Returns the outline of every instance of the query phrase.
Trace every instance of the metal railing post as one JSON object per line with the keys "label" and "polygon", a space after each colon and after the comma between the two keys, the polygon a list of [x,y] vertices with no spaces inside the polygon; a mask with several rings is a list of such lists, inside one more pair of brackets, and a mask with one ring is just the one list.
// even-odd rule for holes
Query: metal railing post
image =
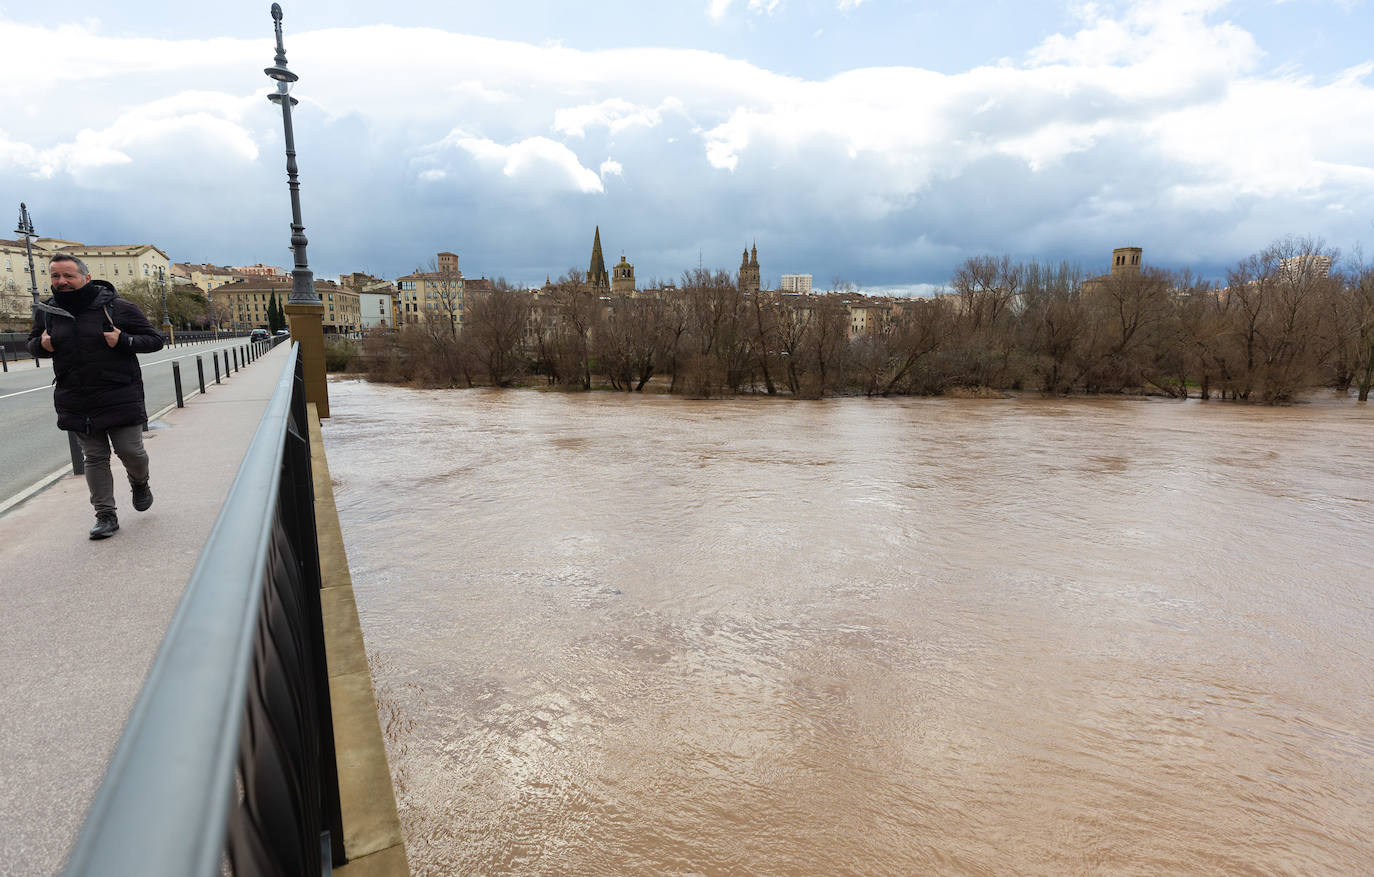
{"label": "metal railing post", "polygon": [[218,351],[212,351],[212,356],[214,368],[214,381],[217,385],[221,383],[220,376],[220,371]]}
{"label": "metal railing post", "polygon": [[0,345],[0,367],[3,367],[3,371],[6,373],[9,371],[8,360],[6,356],[6,352],[4,347]]}
{"label": "metal railing post", "polygon": [[84,454],[76,438],[75,433],[68,431],[69,448],[73,471],[75,475],[84,475]]}
{"label": "metal railing post", "polygon": [[173,360],[172,365],[172,370],[177,407],[180,408],[185,408],[183,393],[182,382],[179,362]]}
{"label": "metal railing post", "polygon": [[203,359],[201,355],[197,355],[196,358],[197,370],[199,386],[199,391],[203,396],[206,392],[205,383],[205,377],[203,365]]}

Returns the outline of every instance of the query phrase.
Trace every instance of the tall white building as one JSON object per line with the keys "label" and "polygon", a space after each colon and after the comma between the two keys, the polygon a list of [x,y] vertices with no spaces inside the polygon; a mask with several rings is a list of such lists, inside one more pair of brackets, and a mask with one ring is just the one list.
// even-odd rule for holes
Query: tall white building
{"label": "tall white building", "polygon": [[781,291],[806,294],[812,293],[813,276],[809,274],[784,274],[781,276],[780,287]]}
{"label": "tall white building", "polygon": [[1310,254],[1304,254],[1298,256],[1282,259],[1280,265],[1281,271],[1290,278],[1328,278],[1332,262],[1329,256]]}
{"label": "tall white building", "polygon": [[358,291],[361,322],[362,328],[366,329],[378,327],[393,327],[394,294],[386,290]]}

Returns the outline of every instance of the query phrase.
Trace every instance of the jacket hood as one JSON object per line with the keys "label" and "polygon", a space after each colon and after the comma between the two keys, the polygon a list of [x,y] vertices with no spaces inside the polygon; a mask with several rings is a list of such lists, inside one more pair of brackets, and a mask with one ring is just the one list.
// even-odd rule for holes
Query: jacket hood
{"label": "jacket hood", "polygon": [[105,280],[93,280],[89,285],[96,288],[97,292],[94,304],[99,305],[103,305],[107,304],[119,295],[111,283]]}

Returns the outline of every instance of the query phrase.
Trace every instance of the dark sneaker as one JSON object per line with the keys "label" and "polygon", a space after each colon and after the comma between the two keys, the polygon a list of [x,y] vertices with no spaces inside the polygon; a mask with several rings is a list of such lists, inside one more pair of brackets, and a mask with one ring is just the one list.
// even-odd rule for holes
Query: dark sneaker
{"label": "dark sneaker", "polygon": [[131,482],[132,490],[132,503],[135,510],[140,512],[145,511],[153,505],[153,494],[147,481],[140,484]]}
{"label": "dark sneaker", "polygon": [[112,512],[97,513],[97,521],[95,525],[89,532],[89,538],[93,540],[100,540],[112,536],[119,528],[116,514]]}

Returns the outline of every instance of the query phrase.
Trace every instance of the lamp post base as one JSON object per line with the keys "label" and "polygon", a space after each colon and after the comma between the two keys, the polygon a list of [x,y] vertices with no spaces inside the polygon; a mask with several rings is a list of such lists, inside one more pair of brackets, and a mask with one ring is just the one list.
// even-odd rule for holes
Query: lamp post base
{"label": "lamp post base", "polygon": [[322,419],[330,417],[324,355],[323,322],[324,304],[299,304],[287,302],[283,307],[286,314],[291,339],[299,344],[304,376],[306,401],[316,405],[318,416]]}
{"label": "lamp post base", "polygon": [[162,326],[163,331],[166,336],[168,346],[172,345],[174,341],[173,325],[169,322],[165,322]]}

